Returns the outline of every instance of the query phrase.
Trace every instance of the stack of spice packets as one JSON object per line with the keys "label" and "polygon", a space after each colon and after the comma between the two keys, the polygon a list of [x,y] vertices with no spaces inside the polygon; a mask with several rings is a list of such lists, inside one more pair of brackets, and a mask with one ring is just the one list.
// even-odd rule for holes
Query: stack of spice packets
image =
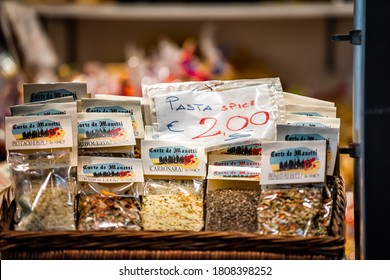
{"label": "stack of spice packets", "polygon": [[100,230],[117,229],[138,230],[142,229],[140,214],[140,193],[142,189],[143,180],[142,163],[140,159],[134,158],[133,148],[136,143],[131,115],[127,112],[110,113],[113,107],[120,111],[119,106],[107,101],[99,105],[100,101],[93,103],[89,102],[85,105],[86,99],[82,99],[82,108],[89,112],[78,113],[78,144],[80,155],[78,159],[78,197],[77,216],[78,230]]}
{"label": "stack of spice packets", "polygon": [[15,188],[15,197],[17,208],[15,218],[15,230],[72,230],[76,229],[74,215],[74,195],[76,183],[76,178],[74,170],[77,165],[76,116],[77,109],[76,100],[87,96],[87,83],[40,83],[38,84],[24,84],[24,104],[11,107],[12,117],[6,118],[6,127],[8,159],[12,172]]}
{"label": "stack of spice packets", "polygon": [[257,156],[210,155],[209,162],[207,182],[206,205],[206,222],[205,229],[211,231],[228,231],[257,232],[257,209],[259,201],[260,187],[259,182],[261,157]]}

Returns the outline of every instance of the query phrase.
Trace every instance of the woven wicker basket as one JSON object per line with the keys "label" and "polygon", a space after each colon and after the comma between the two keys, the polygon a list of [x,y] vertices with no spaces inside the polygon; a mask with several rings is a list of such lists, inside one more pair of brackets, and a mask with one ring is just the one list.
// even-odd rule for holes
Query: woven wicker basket
{"label": "woven wicker basket", "polygon": [[2,259],[340,259],[344,258],[345,242],[345,212],[346,206],[344,182],[340,175],[328,177],[328,183],[336,187],[329,236],[313,237],[300,237],[264,236],[256,234],[233,232],[212,232],[208,231],[194,232],[162,232],[140,231],[73,231],[45,232],[15,231],[9,229],[14,210],[14,205],[8,207],[2,225],[3,229],[0,233],[0,250]]}

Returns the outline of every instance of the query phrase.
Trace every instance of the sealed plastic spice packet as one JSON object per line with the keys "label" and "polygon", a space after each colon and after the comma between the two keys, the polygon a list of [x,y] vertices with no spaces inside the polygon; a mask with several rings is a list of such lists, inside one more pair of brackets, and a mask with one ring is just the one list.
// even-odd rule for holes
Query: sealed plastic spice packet
{"label": "sealed plastic spice packet", "polygon": [[325,185],[299,184],[292,185],[266,186],[262,186],[257,216],[259,229],[258,233],[264,235],[280,235],[303,236],[301,237],[312,236],[327,235],[331,218],[332,204],[332,199],[323,194],[327,190]]}
{"label": "sealed plastic spice packet", "polygon": [[257,220],[257,210],[260,193],[260,187],[259,183],[260,167],[237,166],[233,163],[228,165],[209,165],[207,184],[207,190],[205,200],[205,210],[206,214],[205,225],[205,230],[212,231],[229,231],[250,232],[252,233],[257,232],[258,227]]}
{"label": "sealed plastic spice packet", "polygon": [[202,178],[196,179],[185,178],[181,179],[155,179],[147,178],[145,182],[144,193],[142,200],[142,221],[144,230],[157,231],[198,231],[202,230],[204,226],[203,191],[204,186]]}
{"label": "sealed plastic spice packet", "polygon": [[51,230],[75,230],[74,205],[75,178],[71,171],[71,150],[73,145],[72,128],[72,121],[70,115],[59,115],[53,116],[47,115],[45,116],[30,116],[29,118],[16,116],[6,118],[6,146],[8,153],[7,160],[10,166],[13,180],[15,185],[15,199],[17,208],[15,214],[16,230],[46,231]]}
{"label": "sealed plastic spice packet", "polygon": [[258,143],[262,140],[275,140],[275,124],[284,122],[285,109],[280,80],[276,78],[269,78],[262,81],[254,80],[221,81],[217,83],[214,81],[199,83],[194,87],[194,83],[164,84],[144,86],[144,94],[151,99],[154,130],[153,138],[163,140],[193,142],[200,142],[204,144],[207,151],[218,150],[234,144],[240,145]]}
{"label": "sealed plastic spice packet", "polygon": [[140,213],[141,207],[140,193],[142,193],[144,179],[142,169],[142,163],[140,159],[100,157],[80,157],[78,169],[77,222],[77,228],[80,230],[141,230],[142,226]]}
{"label": "sealed plastic spice packet", "polygon": [[326,159],[325,155],[326,145],[326,140],[305,140],[303,141],[285,141],[263,142],[262,171],[262,176],[260,181],[262,187],[258,211],[259,234],[272,235],[293,235],[304,236],[325,234],[327,229],[327,224],[330,220],[332,200],[327,188],[325,175]]}
{"label": "sealed plastic spice packet", "polygon": [[206,161],[204,147],[198,144],[184,142],[148,141],[144,140],[141,142],[142,152],[142,158],[145,176],[145,182],[144,193],[142,199],[142,221],[144,230],[171,231],[199,231],[203,229],[204,225],[204,178],[206,174]]}

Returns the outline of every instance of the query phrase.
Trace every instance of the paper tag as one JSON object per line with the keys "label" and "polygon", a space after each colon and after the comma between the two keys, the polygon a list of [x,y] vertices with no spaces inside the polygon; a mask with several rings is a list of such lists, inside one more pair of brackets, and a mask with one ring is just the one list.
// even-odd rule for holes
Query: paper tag
{"label": "paper tag", "polygon": [[43,103],[41,104],[31,103],[23,105],[13,106],[11,107],[11,111],[14,116],[21,116],[58,115],[70,115],[72,120],[72,135],[73,147],[71,153],[71,166],[77,166],[78,147],[77,146],[77,106],[76,102],[65,102],[63,103]]}
{"label": "paper tag", "polygon": [[294,114],[299,115],[310,116],[325,117],[336,118],[336,107],[326,106],[301,105],[291,104],[286,104],[286,113],[289,114]]}
{"label": "paper tag", "polygon": [[277,141],[303,141],[322,140],[326,140],[326,160],[327,164],[326,173],[328,175],[334,175],[334,169],[337,156],[338,144],[339,133],[339,129],[335,128],[311,127],[305,127],[286,125],[277,125]]}
{"label": "paper tag", "polygon": [[261,166],[261,156],[248,156],[228,155],[210,155],[208,161],[209,165],[222,166],[245,167],[249,167],[260,168]]}
{"label": "paper tag", "polygon": [[213,155],[236,155],[257,156],[261,156],[262,152],[261,145],[261,143],[255,143],[253,144],[245,145],[241,145],[235,146],[237,145],[227,146],[228,147],[222,149],[216,150],[209,152]]}
{"label": "paper tag", "polygon": [[278,106],[272,99],[267,85],[260,85],[228,90],[220,92],[198,92],[186,91],[154,96],[155,112],[157,119],[156,126],[159,140],[166,140],[196,142],[203,142],[207,151],[214,150],[235,143],[241,143],[249,141],[271,140],[275,139],[276,122],[278,117]]}
{"label": "paper tag", "polygon": [[136,138],[144,138],[144,126],[142,117],[141,106],[141,100],[120,100],[98,99],[93,99],[87,98],[82,100],[82,111],[89,113],[125,113],[130,114],[130,122],[133,124],[134,134]]}
{"label": "paper tag", "polygon": [[194,143],[179,143],[163,141],[143,140],[141,142],[141,151],[144,171],[145,175],[165,175],[188,176],[206,177],[206,164],[205,151],[202,145]]}
{"label": "paper tag", "polygon": [[51,116],[30,116],[27,118],[24,116],[5,117],[6,125],[5,124],[6,131],[6,149],[11,150],[43,149],[60,148],[70,148],[73,146],[72,135],[72,121],[70,115],[55,115]]}
{"label": "paper tag", "polygon": [[74,100],[76,100],[87,97],[87,82],[60,82],[58,83],[26,83],[23,85],[24,95],[24,103],[44,101],[51,99],[72,96]]}
{"label": "paper tag", "polygon": [[301,105],[320,106],[325,106],[334,107],[336,103],[332,102],[323,100],[311,97],[304,96],[296,94],[285,92],[283,92],[284,97],[286,105],[287,104],[296,104]]}
{"label": "paper tag", "polygon": [[259,181],[260,179],[260,175],[261,169],[257,167],[253,167],[231,166],[223,166],[209,165],[207,179],[215,179],[232,180],[255,181]]}
{"label": "paper tag", "polygon": [[79,148],[88,148],[107,147],[124,146],[135,145],[136,143],[133,130],[133,127],[129,121],[130,115],[122,113],[114,113],[110,114],[102,113],[78,113],[78,144]]}
{"label": "paper tag", "polygon": [[323,127],[336,128],[340,128],[340,119],[338,118],[321,117],[313,116],[307,116],[291,114],[287,114],[286,117],[286,124],[291,125],[301,126],[314,127]]}
{"label": "paper tag", "polygon": [[144,180],[142,166],[142,160],[140,159],[121,158],[107,157],[87,157],[83,156],[79,157],[78,164],[78,181],[87,182],[110,183],[133,182],[143,182]]}
{"label": "paper tag", "polygon": [[310,183],[325,182],[326,156],[326,140],[320,140],[318,141],[288,141],[266,142],[262,143],[263,152],[262,157],[262,174],[260,182],[263,185],[272,184]]}

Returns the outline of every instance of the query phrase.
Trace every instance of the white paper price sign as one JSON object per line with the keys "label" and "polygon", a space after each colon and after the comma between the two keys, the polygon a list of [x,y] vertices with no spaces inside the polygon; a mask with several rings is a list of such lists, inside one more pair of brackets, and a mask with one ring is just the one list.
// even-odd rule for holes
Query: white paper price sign
{"label": "white paper price sign", "polygon": [[275,125],[279,115],[277,102],[272,97],[266,85],[258,85],[256,86],[251,86],[219,92],[181,92],[159,95],[154,97],[156,115],[157,119],[157,136],[159,140],[180,141],[190,141],[203,142],[207,150],[211,150],[235,143],[242,143],[264,140],[270,140],[275,139]]}

